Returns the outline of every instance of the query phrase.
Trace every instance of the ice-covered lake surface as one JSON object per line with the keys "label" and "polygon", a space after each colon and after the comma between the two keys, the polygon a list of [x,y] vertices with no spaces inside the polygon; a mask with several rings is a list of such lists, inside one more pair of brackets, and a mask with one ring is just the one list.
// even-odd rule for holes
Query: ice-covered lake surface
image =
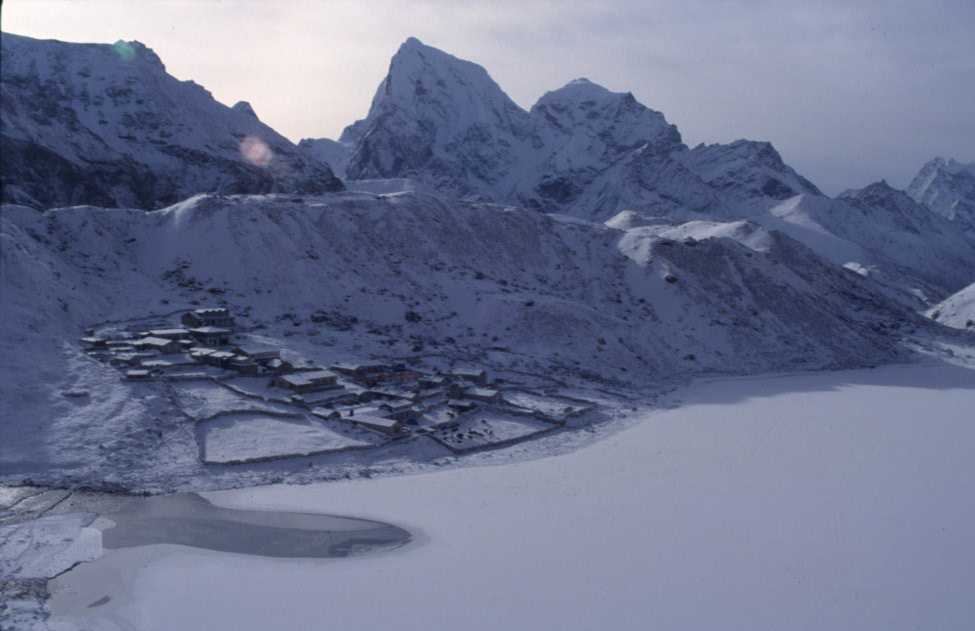
{"label": "ice-covered lake surface", "polygon": [[[970,629],[975,616],[975,406],[975,371],[959,367],[910,365],[855,371],[700,382],[676,396],[673,407],[633,419],[625,429],[581,450],[555,457],[492,467],[462,468],[418,475],[295,486],[281,485],[204,494],[217,507],[251,511],[327,512],[394,523],[423,537],[390,553],[346,559],[279,559],[158,544],[112,551],[102,558],[103,580],[91,581],[83,565],[52,582],[52,623],[94,629],[136,628],[144,630],[190,628],[473,629]],[[66,607],[70,599],[98,606]]]}
{"label": "ice-covered lake surface", "polygon": [[390,548],[407,543],[411,537],[405,530],[380,522],[309,512],[277,511],[261,511],[217,507],[194,493],[132,499],[120,511],[107,515],[115,525],[102,533],[103,545],[107,550],[158,544],[174,544],[223,552],[287,558],[330,558],[345,557],[376,548]]}

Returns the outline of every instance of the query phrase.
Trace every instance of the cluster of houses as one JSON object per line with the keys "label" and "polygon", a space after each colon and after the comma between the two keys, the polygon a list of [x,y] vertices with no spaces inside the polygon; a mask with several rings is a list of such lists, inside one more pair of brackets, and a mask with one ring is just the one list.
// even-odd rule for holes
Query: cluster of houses
{"label": "cluster of houses", "polygon": [[338,363],[327,368],[296,372],[275,377],[272,385],[292,391],[291,400],[308,408],[314,416],[325,419],[340,419],[385,434],[399,434],[411,428],[419,429],[420,421],[433,406],[448,409],[446,422],[475,409],[479,403],[501,403],[501,390],[489,387],[487,371],[474,369],[455,370],[445,374],[420,373],[401,363],[368,362],[364,363]]}
{"label": "cluster of houses", "polygon": [[182,316],[183,327],[119,333],[111,337],[96,336],[93,331],[81,340],[83,346],[92,354],[108,360],[112,364],[124,370],[126,378],[132,380],[143,380],[196,365],[203,364],[232,369],[244,374],[256,374],[263,369],[275,371],[287,369],[286,362],[281,361],[278,352],[273,349],[253,349],[233,346],[234,319],[226,308],[210,308],[191,311]]}
{"label": "cluster of houses", "polygon": [[[118,367],[128,380],[150,380],[162,377],[205,377],[228,383],[236,376],[268,377],[261,395],[308,410],[315,417],[349,422],[364,428],[392,436],[429,432],[434,428],[446,428],[482,406],[507,407],[499,388],[491,382],[486,371],[476,368],[456,369],[439,373],[421,372],[399,362],[336,363],[330,366],[296,365],[283,359],[278,348],[256,345],[236,339],[234,318],[226,308],[207,308],[187,312],[181,316],[182,327],[119,333],[101,338],[92,332],[81,340],[90,353]],[[221,369],[200,375],[202,366]]]}

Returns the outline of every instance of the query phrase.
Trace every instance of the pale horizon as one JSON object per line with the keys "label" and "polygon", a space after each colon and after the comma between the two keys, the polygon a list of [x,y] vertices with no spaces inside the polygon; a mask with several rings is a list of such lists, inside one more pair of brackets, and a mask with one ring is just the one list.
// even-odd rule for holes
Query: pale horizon
{"label": "pale horizon", "polygon": [[260,119],[296,143],[303,138],[337,138],[345,126],[366,115],[374,92],[398,46],[410,36],[484,67],[514,101],[527,110],[544,93],[582,76],[615,91],[632,92],[641,103],[663,113],[680,131],[686,144],[728,142],[741,138],[771,141],[789,164],[831,195],[883,179],[902,189],[925,162],[937,156],[971,162],[975,123],[975,38],[971,37],[975,5],[949,1],[907,10],[895,3],[872,9],[827,2],[814,9],[798,3],[659,3],[652,8],[622,1],[611,8],[583,7],[560,8],[556,3],[501,4],[466,9],[439,2],[411,3],[406,11],[394,10],[396,3],[308,2],[149,2],[12,0],[3,4],[3,32],[38,38],[90,43],[138,40],[154,50],[173,76],[201,84],[225,105],[248,100]]}

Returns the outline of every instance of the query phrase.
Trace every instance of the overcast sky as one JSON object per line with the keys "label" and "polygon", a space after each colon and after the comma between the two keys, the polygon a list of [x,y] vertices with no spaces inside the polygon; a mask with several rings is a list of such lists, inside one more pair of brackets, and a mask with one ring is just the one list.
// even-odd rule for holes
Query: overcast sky
{"label": "overcast sky", "polygon": [[615,91],[628,91],[678,125],[687,144],[726,142],[742,137],[772,141],[790,164],[831,194],[883,178],[903,188],[925,160],[937,155],[975,161],[975,0],[837,1],[702,0],[593,2],[546,2],[527,0],[469,3],[441,1],[138,0],[4,0],[2,7],[2,30],[29,36],[84,42],[142,41],[157,52],[172,75],[200,83],[226,104],[248,99],[262,120],[295,141],[305,137],[336,137],[345,125],[365,115],[372,96],[399,44],[409,36],[483,65],[514,100],[526,108],[545,92],[582,75]]}

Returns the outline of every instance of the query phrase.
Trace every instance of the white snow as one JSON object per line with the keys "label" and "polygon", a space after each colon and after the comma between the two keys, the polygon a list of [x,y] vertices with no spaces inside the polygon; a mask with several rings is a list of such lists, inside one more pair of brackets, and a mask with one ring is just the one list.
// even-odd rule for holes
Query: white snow
{"label": "white snow", "polygon": [[[584,449],[558,457],[505,466],[459,469],[415,476],[299,486],[276,486],[206,494],[218,506],[264,510],[310,510],[369,517],[404,526],[417,534],[417,542],[392,554],[339,561],[287,561],[160,546],[119,559],[132,595],[121,588],[110,615],[115,622],[138,622],[140,629],[208,628],[261,629],[275,628],[404,629],[813,629],[850,630],[965,629],[975,617],[975,464],[969,450],[975,435],[975,371],[944,365],[908,365],[856,371],[700,382],[680,395],[678,407],[634,419],[630,427]],[[98,609],[59,607],[59,592],[72,589],[70,573],[54,583],[53,623],[84,619],[88,629],[108,628]]]}
{"label": "white snow", "polygon": [[928,311],[928,315],[940,323],[957,328],[975,330],[975,282],[950,297]]}
{"label": "white snow", "polygon": [[357,432],[350,428],[339,431],[320,422],[299,418],[274,417],[258,414],[246,414],[242,413],[223,416],[204,422],[200,429],[204,446],[204,461],[210,463],[246,462],[279,457],[303,455],[353,447],[369,446],[378,442],[362,432]]}
{"label": "white snow", "polygon": [[14,525],[0,526],[0,579],[50,578],[68,569],[76,563],[93,560],[102,554],[101,531],[91,525],[96,516],[88,513],[67,513],[46,516]]}

